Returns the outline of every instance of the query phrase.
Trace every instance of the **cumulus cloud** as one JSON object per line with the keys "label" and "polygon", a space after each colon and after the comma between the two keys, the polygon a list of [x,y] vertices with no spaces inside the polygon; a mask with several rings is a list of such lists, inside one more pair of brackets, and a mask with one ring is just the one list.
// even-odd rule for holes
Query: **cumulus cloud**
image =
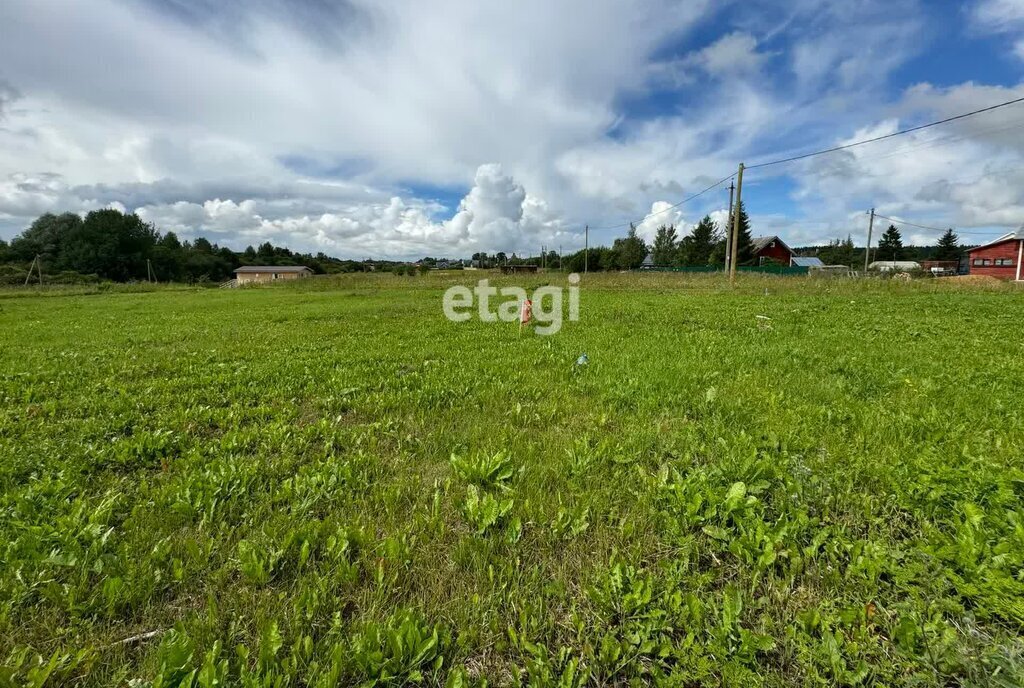
{"label": "cumulus cloud", "polygon": [[223,241],[238,248],[267,241],[312,251],[322,251],[344,257],[361,258],[369,255],[408,258],[430,255],[461,256],[480,251],[535,251],[541,242],[556,246],[559,241],[575,242],[579,237],[566,229],[560,219],[552,215],[542,200],[534,198],[496,163],[479,166],[474,178],[474,184],[452,217],[446,220],[432,219],[442,208],[434,204],[405,200],[397,196],[376,202],[339,205],[336,210],[315,215],[296,215],[279,203],[252,199],[240,201],[214,199],[199,203],[182,202],[142,206],[135,211],[144,219],[188,238],[203,235],[215,241]]}
{"label": "cumulus cloud", "polygon": [[[816,206],[821,214],[834,216],[850,208],[850,199],[859,199],[864,209],[874,206],[885,215],[901,214],[921,222],[969,228],[1018,226],[1024,216],[1024,139],[1021,135],[1020,111],[1006,108],[975,119],[962,120],[944,128],[917,132],[882,143],[847,150],[806,162],[797,173],[800,198]],[[1024,85],[1011,90],[967,84],[946,89],[923,84],[907,90],[899,107],[907,117],[923,111],[939,117],[1024,96]],[[858,131],[846,139],[836,141],[839,145],[895,132],[912,121],[896,117]]]}
{"label": "cumulus cloud", "polygon": [[[1019,90],[972,84],[943,89],[921,86],[898,94],[879,87],[927,43],[927,18],[918,0],[794,0],[783,7],[757,1],[729,26],[714,23],[721,6],[708,0],[524,0],[518,3],[467,3],[456,0],[350,0],[344,3],[211,3],[204,0],[96,0],[92,2],[9,0],[0,4],[0,66],[0,235],[9,238],[42,211],[85,211],[117,202],[186,237],[202,233],[233,247],[263,241],[351,256],[457,254],[479,250],[535,250],[542,244],[580,248],[583,225],[626,222],[686,197],[734,171],[737,165],[976,108]],[[981,131],[1004,121],[991,117],[974,128],[950,128],[966,140],[933,145],[930,133],[901,140],[901,146],[922,146],[908,156],[883,146],[785,169],[796,189],[784,192],[794,214],[817,218],[805,224],[759,211],[759,176],[750,177],[746,198],[758,232],[786,226],[797,236],[825,238],[871,205],[968,222],[1009,222],[1020,199],[990,193],[974,180],[1020,161],[1019,130]],[[1017,2],[986,0],[971,10],[971,24],[989,31],[1014,31]],[[728,191],[721,187],[669,217],[685,225],[727,204]],[[422,189],[447,189],[441,201]]]}

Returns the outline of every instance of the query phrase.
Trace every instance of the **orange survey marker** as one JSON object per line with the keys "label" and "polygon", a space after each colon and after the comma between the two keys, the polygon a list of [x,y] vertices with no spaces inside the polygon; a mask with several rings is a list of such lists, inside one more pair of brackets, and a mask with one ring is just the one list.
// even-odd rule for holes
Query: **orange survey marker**
{"label": "orange survey marker", "polygon": [[520,332],[523,325],[529,323],[532,317],[532,301],[528,299],[523,301],[520,316]]}

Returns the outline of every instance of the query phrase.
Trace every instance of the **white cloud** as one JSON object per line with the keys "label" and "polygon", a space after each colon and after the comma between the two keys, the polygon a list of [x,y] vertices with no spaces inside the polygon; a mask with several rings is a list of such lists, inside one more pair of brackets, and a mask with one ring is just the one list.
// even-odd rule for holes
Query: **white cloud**
{"label": "white cloud", "polygon": [[1024,0],[980,0],[972,6],[970,13],[971,23],[976,31],[983,34],[1002,34],[1017,38],[1011,45],[1011,53],[1020,59],[1024,61]]}
{"label": "white cloud", "polygon": [[[799,198],[826,216],[838,216],[858,201],[863,209],[874,206],[885,215],[899,214],[926,224],[966,228],[1017,227],[1024,218],[1024,140],[1021,136],[1020,110],[1010,107],[979,117],[810,160],[798,169]],[[907,90],[899,106],[905,115],[924,112],[937,118],[1024,96],[1024,86],[1008,89],[967,84],[945,90],[924,84]],[[839,145],[892,133],[914,121],[892,118],[835,142]]]}
{"label": "white cloud", "polygon": [[696,57],[697,63],[710,73],[717,76],[757,71],[765,57],[757,52],[757,39],[749,33],[741,32],[733,32],[722,37],[712,44],[699,52]]}
{"label": "white cloud", "polygon": [[971,13],[972,19],[979,27],[990,30],[1002,30],[1024,23],[1024,0],[981,0],[973,6]]}
{"label": "white cloud", "polygon": [[216,199],[201,204],[184,202],[144,206],[136,210],[141,218],[187,238],[203,235],[214,241],[227,241],[237,248],[269,241],[303,250],[322,251],[344,257],[361,258],[369,255],[408,258],[435,255],[458,257],[480,251],[536,251],[540,243],[555,246],[561,241],[571,245],[580,239],[575,233],[568,231],[557,217],[552,216],[543,201],[532,197],[497,164],[486,164],[477,169],[473,186],[452,218],[441,222],[431,218],[440,210],[437,206],[395,197],[377,202],[341,205],[335,211],[312,215],[295,215],[275,203],[251,199],[238,202]]}
{"label": "white cloud", "polygon": [[[8,0],[0,5],[0,236],[9,237],[45,210],[82,212],[118,202],[187,237],[202,233],[236,248],[263,240],[344,255],[455,255],[476,250],[536,250],[540,243],[579,248],[583,223],[618,224],[697,192],[735,170],[737,164],[844,140],[992,102],[1018,90],[968,84],[946,90],[920,86],[894,99],[880,85],[927,44],[926,17],[916,0],[794,0],[782,8],[756,3],[732,26],[713,26],[716,7],[707,0],[524,0],[518,3],[416,2],[412,0],[354,0],[329,12],[270,0],[241,5],[178,0],[172,4],[149,1]],[[823,218],[803,225],[758,210],[758,184],[777,172],[753,174],[746,196],[757,234],[779,226],[809,240],[834,235],[872,204],[972,222],[1009,222],[1020,201],[970,179],[1022,161],[1018,130],[980,131],[1005,120],[986,117],[977,128],[953,127],[942,132],[971,133],[972,140],[925,148],[934,132],[899,140],[901,146],[921,145],[910,155],[892,155],[900,146],[876,147],[789,168],[798,182],[792,214]],[[990,27],[1011,25],[1015,2],[981,2],[971,21]],[[726,204],[729,192],[720,187],[685,208],[685,224]]]}

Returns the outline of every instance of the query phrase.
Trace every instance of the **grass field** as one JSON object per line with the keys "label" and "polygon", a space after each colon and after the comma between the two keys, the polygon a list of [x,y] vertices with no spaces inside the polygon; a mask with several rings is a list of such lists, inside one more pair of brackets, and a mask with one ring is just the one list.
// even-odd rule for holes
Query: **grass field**
{"label": "grass field", "polygon": [[947,282],[846,282],[748,276],[732,289],[713,276],[643,275],[586,277],[580,319],[548,338],[505,324],[447,322],[441,314],[442,289],[468,275],[407,278],[386,275],[308,280],[294,285],[238,290],[143,289],[89,293],[0,293],[0,686],[110,686],[561,685],[1021,685],[1024,681],[1024,294],[1011,286],[958,288]]}

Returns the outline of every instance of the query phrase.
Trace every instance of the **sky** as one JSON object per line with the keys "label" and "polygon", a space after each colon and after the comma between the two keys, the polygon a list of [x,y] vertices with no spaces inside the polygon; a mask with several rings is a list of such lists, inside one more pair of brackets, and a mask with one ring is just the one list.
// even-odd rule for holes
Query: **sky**
{"label": "sky", "polygon": [[[245,3],[191,0],[6,0],[0,3],[0,238],[10,240],[42,213],[118,207],[186,240],[201,236],[238,250],[265,242],[346,258],[409,258],[582,248],[587,224],[591,245],[611,243],[631,220],[648,239],[660,224],[677,224],[683,234],[706,213],[722,220],[728,205],[728,183],[676,208],[666,209],[747,165],[857,141],[1024,96],[1024,0],[745,0],[519,0],[512,2],[437,0],[254,0]],[[744,174],[743,196],[755,236],[777,234],[793,247],[849,236],[863,246],[869,210],[918,224],[956,228],[964,243],[980,243],[1024,224],[1024,103],[894,139]],[[939,232],[904,226],[905,243],[933,244]]]}

